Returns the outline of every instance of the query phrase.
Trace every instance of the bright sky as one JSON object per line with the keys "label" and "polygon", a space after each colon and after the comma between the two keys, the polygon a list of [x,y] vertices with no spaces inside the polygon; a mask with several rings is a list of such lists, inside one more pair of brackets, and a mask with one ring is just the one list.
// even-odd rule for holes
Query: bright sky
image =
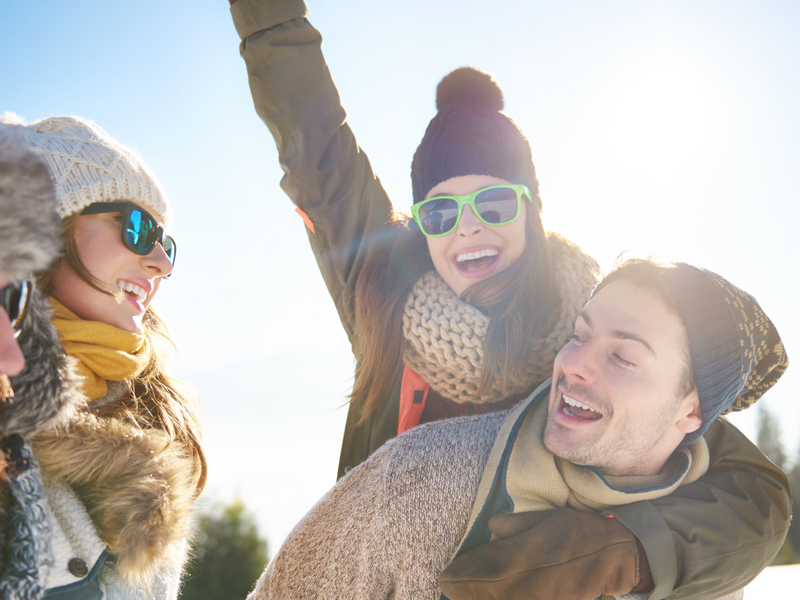
{"label": "bright sky", "polygon": [[[410,205],[410,160],[434,111],[434,86],[451,69],[468,64],[492,72],[504,88],[507,111],[530,138],[543,189],[546,225],[581,244],[607,268],[622,250],[685,261],[716,271],[757,297],[780,331],[791,357],[799,356],[800,238],[800,111],[800,4],[769,1],[519,1],[492,8],[480,0],[409,0],[399,3],[309,0],[313,24],[323,33],[325,52],[359,140],[398,208]],[[278,185],[281,176],[271,136],[254,112],[227,0],[32,2],[5,2],[0,10],[0,111],[11,110],[31,120],[62,113],[90,117],[121,141],[137,148],[166,185],[176,216],[172,233],[179,245],[177,270],[156,299],[180,348],[177,374],[198,388],[205,408],[211,472],[206,498],[225,501],[238,494],[255,514],[274,552],[293,525],[334,482],[346,409],[340,408],[353,377],[350,349],[310,252],[302,223]],[[795,457],[800,449],[800,372],[795,365],[761,402],[780,418],[786,452]],[[748,435],[755,436],[757,411],[750,410],[735,420]]]}

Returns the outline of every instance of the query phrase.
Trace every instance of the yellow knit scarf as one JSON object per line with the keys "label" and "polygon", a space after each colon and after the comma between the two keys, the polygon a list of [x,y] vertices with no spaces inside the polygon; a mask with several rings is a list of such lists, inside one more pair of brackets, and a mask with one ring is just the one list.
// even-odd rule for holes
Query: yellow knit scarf
{"label": "yellow knit scarf", "polygon": [[80,318],[51,296],[50,301],[54,309],[52,321],[59,332],[66,353],[79,361],[78,372],[85,378],[83,388],[90,401],[105,397],[108,391],[106,381],[125,381],[133,379],[143,371],[150,357],[150,347],[144,335],[132,333],[104,323],[84,320]]}

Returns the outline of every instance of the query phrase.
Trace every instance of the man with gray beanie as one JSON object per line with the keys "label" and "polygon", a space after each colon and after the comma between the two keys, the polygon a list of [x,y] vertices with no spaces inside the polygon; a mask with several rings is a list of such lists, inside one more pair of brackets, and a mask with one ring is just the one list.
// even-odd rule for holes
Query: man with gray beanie
{"label": "man with gray beanie", "polygon": [[[527,598],[587,600],[602,595],[669,598],[676,575],[670,539],[647,549],[651,569],[639,541],[626,529],[643,511],[627,512],[626,507],[682,493],[682,486],[725,468],[726,457],[711,459],[707,447],[712,443],[734,448],[740,433],[718,416],[752,406],[780,377],[789,363],[777,330],[753,298],[717,274],[687,265],[631,260],[603,279],[576,320],[574,336],[556,357],[552,378],[510,412],[438,422],[417,427],[394,439],[339,482],[295,528],[258,583],[250,600],[274,598],[423,598],[430,599]],[[748,575],[733,576],[715,584],[720,595],[734,593],[748,583]],[[786,477],[776,466],[773,473],[776,494]],[[691,598],[693,582],[683,582]],[[748,461],[741,450],[734,460]],[[697,543],[709,543],[699,531]],[[659,517],[653,509],[645,518]]]}
{"label": "man with gray beanie", "polygon": [[52,563],[47,503],[39,466],[30,449],[30,440],[37,433],[68,421],[78,403],[83,401],[72,361],[65,355],[54,326],[50,323],[47,302],[33,284],[30,273],[48,267],[61,250],[60,219],[55,210],[55,193],[45,164],[26,148],[22,136],[11,128],[0,125],[0,426],[2,503],[0,509],[0,597],[12,599],[42,598],[45,592],[47,572]]}

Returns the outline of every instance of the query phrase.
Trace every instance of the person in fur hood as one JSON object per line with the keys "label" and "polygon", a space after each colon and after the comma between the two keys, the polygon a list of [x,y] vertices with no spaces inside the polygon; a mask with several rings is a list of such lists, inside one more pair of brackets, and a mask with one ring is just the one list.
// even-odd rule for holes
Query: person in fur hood
{"label": "person in fur hood", "polygon": [[84,400],[72,420],[36,433],[32,451],[41,468],[49,513],[51,561],[42,568],[49,598],[177,599],[191,531],[193,504],[204,486],[206,469],[196,399],[166,373],[166,362],[173,347],[169,334],[150,304],[162,281],[171,274],[176,252],[175,240],[165,233],[171,210],[159,182],[140,157],[89,120],[69,116],[51,117],[28,125],[13,114],[0,119],[23,136],[25,143],[46,165],[56,190],[49,202],[61,218],[57,226],[65,243],[63,256],[38,267],[36,282],[53,307],[50,319],[68,356],[75,358]]}
{"label": "person in fur hood", "polygon": [[2,479],[2,503],[0,507],[0,597],[7,599],[40,599],[45,592],[47,575],[53,563],[50,542],[52,531],[39,464],[31,452],[30,439],[38,433],[67,422],[83,400],[73,361],[66,356],[50,317],[47,301],[32,284],[31,273],[47,266],[61,249],[60,221],[56,212],[54,190],[44,163],[25,149],[22,137],[10,128],[0,126],[0,299],[0,435],[3,452],[0,456]]}

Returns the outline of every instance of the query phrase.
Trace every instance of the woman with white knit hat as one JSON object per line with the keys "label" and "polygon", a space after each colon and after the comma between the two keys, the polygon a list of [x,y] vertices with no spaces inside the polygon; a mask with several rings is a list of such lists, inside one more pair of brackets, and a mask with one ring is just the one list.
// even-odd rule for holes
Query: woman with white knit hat
{"label": "woman with white knit hat", "polygon": [[37,276],[37,283],[53,304],[53,320],[67,353],[77,359],[87,404],[72,424],[37,435],[33,450],[41,466],[53,519],[53,562],[46,577],[49,593],[69,598],[176,598],[187,550],[192,505],[205,484],[206,468],[197,402],[166,372],[166,361],[173,347],[168,331],[150,304],[162,281],[171,275],[178,246],[165,231],[172,213],[162,186],[138,154],[116,141],[92,121],[72,116],[51,117],[27,125],[12,115],[4,115],[3,122],[20,130],[29,146],[47,165],[56,188],[56,199],[65,245],[64,255]]}

